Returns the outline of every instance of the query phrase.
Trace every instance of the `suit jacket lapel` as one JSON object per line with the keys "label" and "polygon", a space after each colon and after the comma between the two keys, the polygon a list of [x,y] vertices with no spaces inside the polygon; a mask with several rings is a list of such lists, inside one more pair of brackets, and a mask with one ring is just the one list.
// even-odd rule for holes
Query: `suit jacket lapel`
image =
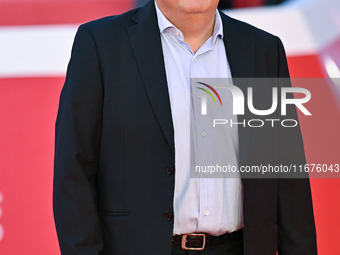
{"label": "suit jacket lapel", "polygon": [[128,30],[130,41],[136,61],[139,67],[143,82],[152,107],[165,136],[173,152],[174,152],[174,134],[170,103],[168,90],[163,56],[161,42],[160,33],[158,25],[155,7],[153,1],[150,1],[147,5],[140,9],[132,19],[135,24],[129,27]]}
{"label": "suit jacket lapel", "polygon": [[[139,10],[133,18],[135,24],[129,27],[128,30],[130,41],[147,93],[156,116],[167,140],[172,150],[174,151],[174,134],[170,103],[168,90],[163,56],[160,35],[154,3],[151,1],[147,5]],[[247,88],[245,84],[237,83],[237,78],[250,78],[255,77],[255,57],[254,44],[252,40],[239,30],[235,21],[220,11],[223,23],[224,37],[224,41],[232,76],[236,81],[235,85],[240,87],[245,96]],[[244,128],[239,125],[240,164],[245,164],[246,162],[250,132],[249,128]],[[237,121],[242,122],[248,116],[239,116]]]}
{"label": "suit jacket lapel", "polygon": [[[226,50],[228,60],[235,85],[239,87],[242,91],[246,99],[247,91],[246,82],[239,82],[238,78],[250,78],[255,77],[255,55],[254,44],[253,40],[241,31],[236,22],[231,18],[227,16],[221,11],[220,12],[222,18],[224,34],[224,42]],[[250,129],[239,124],[239,153],[240,157],[239,161],[240,165],[245,165],[247,157],[249,144],[250,134]],[[238,115],[238,122],[247,121],[247,110],[244,116]]]}

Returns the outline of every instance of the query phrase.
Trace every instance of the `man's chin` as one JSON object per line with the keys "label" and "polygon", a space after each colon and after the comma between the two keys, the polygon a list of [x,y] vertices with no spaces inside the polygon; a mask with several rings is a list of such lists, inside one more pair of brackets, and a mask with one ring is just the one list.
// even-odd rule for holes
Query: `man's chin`
{"label": "man's chin", "polygon": [[208,3],[208,1],[197,0],[199,1],[187,1],[181,4],[180,7],[180,8],[183,13],[198,14],[204,14],[208,13],[217,8],[218,7],[211,3]]}

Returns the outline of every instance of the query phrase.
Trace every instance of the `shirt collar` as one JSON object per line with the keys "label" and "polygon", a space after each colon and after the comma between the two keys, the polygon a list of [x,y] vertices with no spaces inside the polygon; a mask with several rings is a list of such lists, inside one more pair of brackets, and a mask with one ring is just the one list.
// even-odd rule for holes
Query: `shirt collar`
{"label": "shirt collar", "polygon": [[157,15],[158,25],[161,33],[162,33],[168,28],[176,28],[164,15],[159,8],[155,1],[154,3],[155,5]]}
{"label": "shirt collar", "polygon": [[[166,32],[167,28],[174,28],[180,31],[180,30],[175,27],[164,15],[159,8],[156,3],[156,1],[154,1],[155,6],[157,15],[158,24],[160,31],[160,33]],[[215,20],[214,29],[212,37],[212,38],[214,42],[217,38],[218,37],[223,39],[224,34],[223,33],[223,26],[221,17],[219,12],[216,9]]]}

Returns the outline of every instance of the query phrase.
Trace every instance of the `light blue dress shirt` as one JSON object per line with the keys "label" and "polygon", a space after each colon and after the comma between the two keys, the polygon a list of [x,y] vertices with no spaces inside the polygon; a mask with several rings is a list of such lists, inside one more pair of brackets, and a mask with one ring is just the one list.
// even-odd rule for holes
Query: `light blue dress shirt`
{"label": "light blue dress shirt", "polygon": [[[173,25],[163,14],[155,2],[163,52],[174,128],[175,150],[175,170],[174,213],[174,225],[173,234],[182,234],[200,232],[217,235],[235,231],[243,227],[242,186],[240,178],[190,178],[190,98],[197,95],[190,92],[190,78],[232,78],[223,40],[223,29],[220,14],[216,11],[214,30],[213,35],[194,53],[184,39],[182,32]],[[238,151],[238,136],[237,129],[232,129],[226,142],[228,160],[231,165],[237,165]],[[208,137],[205,130],[202,135]]]}

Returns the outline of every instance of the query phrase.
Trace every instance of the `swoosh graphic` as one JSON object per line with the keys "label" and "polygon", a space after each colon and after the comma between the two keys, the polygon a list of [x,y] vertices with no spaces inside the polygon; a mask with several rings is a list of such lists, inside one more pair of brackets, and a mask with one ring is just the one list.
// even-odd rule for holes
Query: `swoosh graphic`
{"label": "swoosh graphic", "polygon": [[198,87],[197,88],[204,91],[210,95],[213,100],[216,106],[216,101],[213,96],[208,90]]}
{"label": "swoosh graphic", "polygon": [[196,82],[207,87],[215,93],[215,94],[218,98],[220,102],[220,103],[222,107],[222,102],[220,97],[216,90],[211,86],[205,83],[201,82]]}

